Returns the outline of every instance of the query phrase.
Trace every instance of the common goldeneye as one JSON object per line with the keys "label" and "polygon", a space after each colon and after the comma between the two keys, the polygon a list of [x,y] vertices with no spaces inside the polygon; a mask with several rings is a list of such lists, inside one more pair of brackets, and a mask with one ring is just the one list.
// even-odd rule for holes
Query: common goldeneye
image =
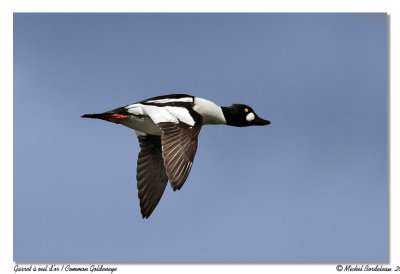
{"label": "common goldeneye", "polygon": [[174,191],[179,190],[187,179],[193,163],[198,143],[198,136],[202,126],[208,124],[224,124],[239,127],[258,125],[259,126],[270,124],[270,121],[259,118],[251,107],[241,104],[234,104],[229,107],[220,107],[208,100],[184,94],[174,94],[155,97],[99,114],[84,114],[83,118],[96,118],[123,125],[134,130],[138,138],[141,150],[138,155],[137,168],[137,182],[142,218],[148,218],[154,210],[162,196],[162,195],[169,180]]}

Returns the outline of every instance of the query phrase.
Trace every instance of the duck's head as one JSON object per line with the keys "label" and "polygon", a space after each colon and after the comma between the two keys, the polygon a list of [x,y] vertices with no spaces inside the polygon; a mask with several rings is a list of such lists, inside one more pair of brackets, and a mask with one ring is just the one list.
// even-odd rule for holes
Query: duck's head
{"label": "duck's head", "polygon": [[241,127],[257,125],[257,126],[261,126],[270,124],[270,121],[262,119],[256,114],[252,108],[246,105],[242,104],[234,104],[229,107],[221,107],[227,123],[227,125]]}

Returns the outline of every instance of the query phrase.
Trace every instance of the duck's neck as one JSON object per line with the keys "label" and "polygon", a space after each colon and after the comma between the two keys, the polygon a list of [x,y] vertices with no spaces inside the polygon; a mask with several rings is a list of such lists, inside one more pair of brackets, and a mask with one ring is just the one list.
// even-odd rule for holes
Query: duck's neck
{"label": "duck's neck", "polygon": [[195,96],[193,109],[201,115],[202,115],[203,120],[203,124],[226,124],[226,122],[222,108],[218,106],[214,103],[208,100],[201,98],[196,97]]}

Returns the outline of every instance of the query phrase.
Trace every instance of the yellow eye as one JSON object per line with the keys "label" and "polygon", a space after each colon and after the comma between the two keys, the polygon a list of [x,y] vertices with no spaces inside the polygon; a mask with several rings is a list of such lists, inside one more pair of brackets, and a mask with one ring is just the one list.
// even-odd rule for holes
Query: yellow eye
{"label": "yellow eye", "polygon": [[247,113],[249,111],[248,108],[246,108],[243,110]]}

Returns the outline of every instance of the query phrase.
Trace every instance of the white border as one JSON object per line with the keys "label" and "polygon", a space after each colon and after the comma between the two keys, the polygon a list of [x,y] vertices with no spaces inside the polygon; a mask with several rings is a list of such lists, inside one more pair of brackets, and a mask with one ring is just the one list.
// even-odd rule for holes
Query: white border
{"label": "white border", "polygon": [[[400,48],[399,41],[399,22],[400,12],[397,0],[383,0],[377,1],[365,0],[307,1],[283,0],[271,2],[261,0],[257,1],[249,0],[245,1],[231,0],[218,1],[214,0],[206,0],[195,2],[188,0],[180,0],[169,1],[165,0],[133,1],[75,0],[63,1],[45,0],[39,1],[26,0],[22,1],[2,1],[0,9],[0,26],[2,39],[1,46],[1,82],[0,116],[1,126],[1,158],[0,169],[1,179],[0,204],[1,208],[0,273],[13,273],[14,263],[12,259],[12,166],[13,152],[12,147],[13,139],[12,132],[13,128],[12,121],[12,69],[13,65],[12,50],[12,28],[13,12],[387,12],[390,16],[390,66],[391,80],[389,85],[391,92],[390,98],[391,124],[391,139],[390,199],[391,207],[390,264],[393,268],[400,264],[399,251],[399,237],[396,231],[400,231],[399,222],[400,216],[398,212],[399,204],[399,167],[399,147],[395,141],[400,139],[398,118],[400,112],[399,107],[399,79],[393,76],[400,75],[398,52]],[[119,264],[117,273],[141,273],[145,272],[164,273],[206,273],[210,272],[237,273],[249,272],[254,273],[282,273],[287,272],[328,273],[337,273],[334,264],[222,264],[157,264],[153,265],[141,264]]]}

